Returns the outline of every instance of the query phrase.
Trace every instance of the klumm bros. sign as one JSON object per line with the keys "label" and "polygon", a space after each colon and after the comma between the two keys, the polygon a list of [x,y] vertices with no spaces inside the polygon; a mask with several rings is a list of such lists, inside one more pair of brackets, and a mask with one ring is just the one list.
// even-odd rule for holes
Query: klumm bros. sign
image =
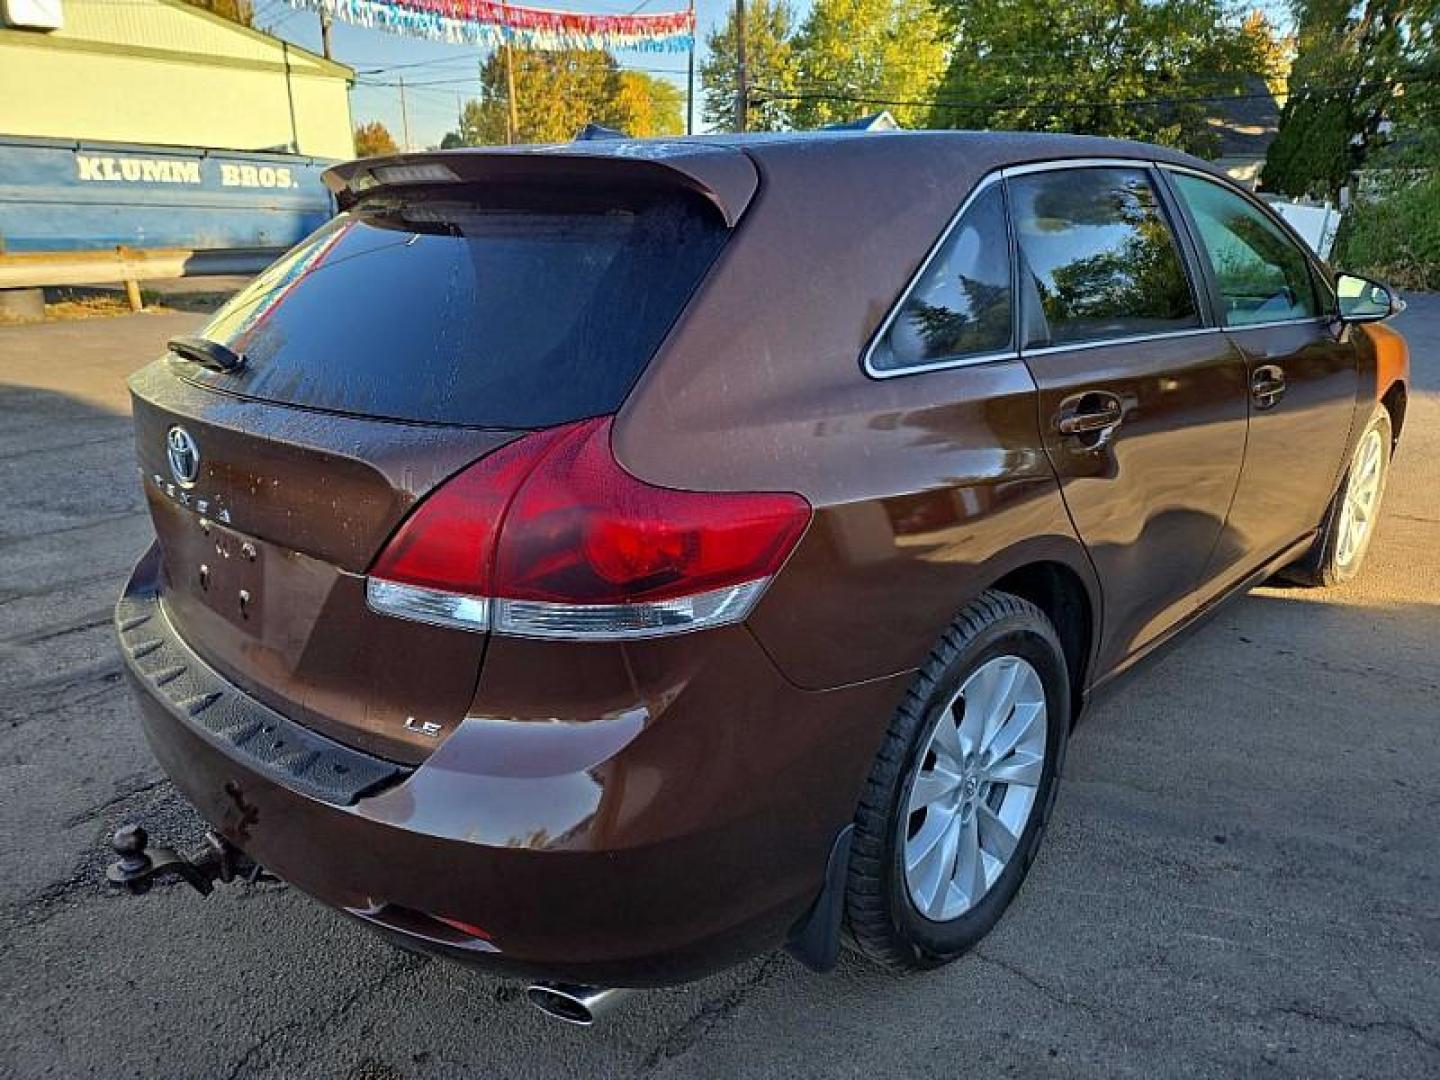
{"label": "klumm bros. sign", "polygon": [[[75,153],[77,180],[85,182],[192,184],[199,185],[205,183],[201,160],[190,159],[87,154]],[[219,184],[223,187],[258,189],[288,189],[300,186],[289,167],[242,163],[205,161],[218,169]]]}
{"label": "klumm bros. sign", "polygon": [[270,151],[248,151],[0,136],[0,250],[8,253],[167,248],[202,250],[245,248],[287,248],[329,219],[336,206],[321,176],[331,161]]}

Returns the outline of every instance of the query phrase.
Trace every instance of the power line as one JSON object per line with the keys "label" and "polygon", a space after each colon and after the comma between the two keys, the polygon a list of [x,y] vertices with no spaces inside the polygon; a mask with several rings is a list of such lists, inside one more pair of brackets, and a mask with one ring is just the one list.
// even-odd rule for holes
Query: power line
{"label": "power line", "polygon": [[299,15],[306,13],[306,9],[300,8],[293,8],[287,13],[283,15],[271,25],[269,32],[273,34],[281,27]]}
{"label": "power line", "polygon": [[357,74],[363,76],[381,74],[418,68],[453,65],[458,63],[475,64],[480,60],[478,54],[452,56],[362,69],[357,68]]}
{"label": "power line", "polygon": [[[978,111],[1028,109],[1047,109],[1051,110],[1176,105],[1264,99],[1274,96],[1269,91],[1223,94],[1137,98],[1090,101],[1029,101],[1021,100],[984,102],[937,99],[897,99],[827,92],[783,92],[761,87],[759,93],[752,95],[758,104],[770,101],[822,101],[898,107],[923,107]],[[1394,79],[1329,87],[1302,87],[1287,91],[1289,97],[1326,96],[1360,93],[1375,89],[1394,88],[1398,85],[1440,81],[1440,75],[1419,74],[1412,76],[1398,76]]]}
{"label": "power line", "polygon": [[[429,87],[455,87],[477,82],[479,78],[478,66],[474,76],[442,78],[417,82],[405,82],[407,89],[415,89]],[[651,67],[620,63],[616,65],[622,70],[679,77],[686,75],[684,70]],[[356,79],[358,84],[374,87],[397,87],[399,82],[360,77]]]}
{"label": "power line", "polygon": [[[422,68],[449,66],[457,64],[477,64],[480,60],[480,54],[435,58],[392,65],[361,68],[357,66],[357,75],[363,77]],[[683,75],[685,71],[679,68],[674,69],[651,67],[616,60],[624,70],[645,71],[653,73]],[[407,82],[407,86],[424,84],[411,84]]]}
{"label": "power line", "polygon": [[[844,98],[852,96],[843,84],[819,79],[801,83],[782,91],[774,89],[774,94],[793,94],[834,95]],[[1249,78],[1249,74],[1232,71],[1209,71],[1187,70],[1181,83],[1200,84],[1214,80],[1232,79],[1239,75]],[[1003,103],[964,102],[959,104],[980,107],[1001,107]],[[919,102],[898,101],[894,104],[938,104],[942,102],[928,100]],[[1028,81],[1024,75],[1009,76],[1014,81]],[[1258,97],[1264,97],[1266,92],[1255,92]]]}

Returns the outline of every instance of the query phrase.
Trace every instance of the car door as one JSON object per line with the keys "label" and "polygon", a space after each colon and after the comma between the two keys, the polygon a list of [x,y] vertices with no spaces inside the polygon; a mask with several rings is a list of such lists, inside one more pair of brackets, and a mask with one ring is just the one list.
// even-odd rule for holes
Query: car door
{"label": "car door", "polygon": [[1337,484],[1349,437],[1357,390],[1357,355],[1349,339],[1338,338],[1330,302],[1318,288],[1310,257],[1299,243],[1266,209],[1230,186],[1194,171],[1167,168],[1166,174],[1203,259],[1215,310],[1226,334],[1245,353],[1250,390],[1249,442],[1238,490],[1210,570],[1215,590],[1223,589],[1277,555],[1319,524]]}
{"label": "car door", "polygon": [[1101,674],[1143,649],[1196,608],[1196,594],[1235,491],[1246,445],[1246,359],[1225,335],[1207,324],[1189,252],[1182,246],[1162,199],[1159,176],[1144,162],[1031,166],[1006,171],[1006,185],[1019,255],[1024,358],[1039,389],[1039,422],[1073,522],[1089,551],[1104,591],[1104,628],[1097,672]]}

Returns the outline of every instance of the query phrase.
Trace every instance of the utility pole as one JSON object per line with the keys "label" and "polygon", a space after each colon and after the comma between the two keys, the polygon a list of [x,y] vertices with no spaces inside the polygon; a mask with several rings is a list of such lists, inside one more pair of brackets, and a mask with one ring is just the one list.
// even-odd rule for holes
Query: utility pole
{"label": "utility pole", "polygon": [[504,46],[505,68],[507,87],[507,143],[513,145],[519,141],[519,134],[518,113],[514,72],[513,49],[507,34]]}
{"label": "utility pole", "polygon": [[289,57],[289,43],[282,39],[282,53],[284,64],[285,82],[291,134],[290,147],[292,153],[299,153],[298,130],[291,74],[291,63]]}
{"label": "utility pole", "polygon": [[743,133],[747,130],[748,112],[748,81],[746,47],[746,21],[745,0],[735,0],[735,16],[737,45],[736,92],[734,106],[734,124],[736,132]]}
{"label": "utility pole", "polygon": [[402,115],[403,150],[408,153],[411,148],[408,109],[404,77],[400,76],[398,80],[400,102]]}
{"label": "utility pole", "polygon": [[328,60],[332,58],[331,38],[332,18],[329,11],[322,7],[319,12],[322,49],[323,56]]}
{"label": "utility pole", "polygon": [[695,60],[696,38],[695,7],[694,0],[689,0],[688,8],[690,16],[691,34],[691,42],[688,54],[686,111],[686,125],[685,130],[687,136],[693,134],[693,119],[695,104]]}

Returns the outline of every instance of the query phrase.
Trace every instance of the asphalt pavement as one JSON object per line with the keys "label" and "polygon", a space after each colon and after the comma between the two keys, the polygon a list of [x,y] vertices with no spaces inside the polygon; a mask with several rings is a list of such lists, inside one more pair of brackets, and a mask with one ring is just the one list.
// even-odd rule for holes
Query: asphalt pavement
{"label": "asphalt pavement", "polygon": [[1265,587],[1234,601],[1105,696],[1074,735],[1051,833],[1017,902],[976,953],[945,970],[909,979],[885,975],[848,956],[831,976],[815,977],[779,953],[692,986],[647,994],[588,1032],[549,1022],[526,1005],[517,985],[399,952],[282,885],[222,889],[206,900],[177,885],[138,899],[111,893],[101,879],[111,829],[140,818],[165,842],[193,840],[201,825],[158,770],[141,738],[109,624],[114,595],[151,534],[135,471],[123,377],[203,317],[185,313],[0,328],[0,1076],[408,1078],[475,1076],[1400,1076],[1440,1075],[1440,324],[1440,296],[1418,296],[1397,323],[1410,337],[1417,372],[1410,412],[1368,569],[1355,585],[1327,592]]}

